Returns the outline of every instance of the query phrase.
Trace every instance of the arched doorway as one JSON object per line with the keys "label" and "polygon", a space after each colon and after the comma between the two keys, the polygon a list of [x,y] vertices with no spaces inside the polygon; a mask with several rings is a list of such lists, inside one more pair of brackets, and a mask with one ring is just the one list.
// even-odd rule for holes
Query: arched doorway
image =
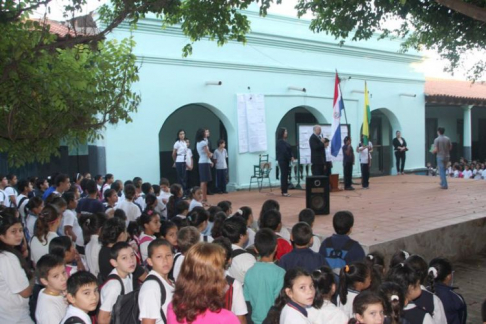
{"label": "arched doorway", "polygon": [[[288,141],[292,148],[293,155],[298,158],[298,124],[311,124],[326,123],[326,121],[322,114],[315,108],[307,106],[299,106],[291,109],[285,114],[279,123],[275,132],[275,138],[277,139],[278,130],[283,127],[287,129],[288,135],[287,141]],[[296,178],[297,170],[295,166],[289,175],[289,189],[292,189],[298,182]],[[300,170],[302,177],[306,175],[310,175],[310,168],[301,166],[301,170]],[[279,169],[277,164],[275,168],[276,172],[276,178],[279,179]]]}
{"label": "arched doorway", "polygon": [[387,175],[391,175],[394,168],[394,158],[392,141],[394,137],[394,130],[400,129],[400,125],[395,115],[391,111],[386,108],[381,108],[371,111],[370,134],[370,139],[374,147],[372,155],[372,163],[370,171],[370,174],[374,176]]}
{"label": "arched doorway", "polygon": [[[210,130],[210,147],[212,150],[216,149],[217,141],[223,138],[226,142],[227,150],[232,149],[228,147],[228,137],[227,130],[222,120],[212,111],[212,107],[204,104],[195,103],[183,106],[174,111],[165,121],[161,128],[159,135],[160,176],[169,179],[170,183],[177,182],[177,176],[175,168],[173,168],[172,151],[179,129],[184,129],[186,136],[190,141],[190,147],[194,156],[194,169],[188,173],[188,188],[199,184],[199,175],[197,165],[199,157],[197,153],[195,139],[196,133],[199,128],[206,128]],[[209,186],[214,185],[214,180]],[[215,176],[213,174],[213,181]]]}

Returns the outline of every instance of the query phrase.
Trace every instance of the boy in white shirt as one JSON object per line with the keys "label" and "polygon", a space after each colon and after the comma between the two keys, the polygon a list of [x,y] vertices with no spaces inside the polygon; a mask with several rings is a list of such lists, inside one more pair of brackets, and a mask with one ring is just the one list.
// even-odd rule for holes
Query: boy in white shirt
{"label": "boy in white shirt", "polygon": [[[308,224],[312,229],[315,221],[315,214],[313,210],[309,208],[307,208],[300,211],[299,216],[299,222],[304,222]],[[319,253],[320,245],[321,245],[321,241],[319,237],[315,235],[313,235],[313,243],[310,247],[314,252]]]}
{"label": "boy in white shirt", "polygon": [[35,314],[36,322],[38,324],[44,324],[59,323],[65,315],[68,306],[64,298],[63,292],[67,289],[67,275],[63,259],[58,256],[50,254],[42,256],[36,265],[36,269],[39,281],[46,287],[39,292]]}
{"label": "boy in white shirt", "polygon": [[[148,249],[148,255],[147,262],[152,268],[144,282],[140,290],[138,302],[140,311],[139,320],[143,323],[149,323],[162,324],[167,322],[166,317],[168,305],[171,302],[174,290],[174,284],[169,280],[168,275],[173,265],[173,258],[172,247],[169,242],[163,239],[156,239],[149,244]],[[161,293],[163,288],[166,293]]]}
{"label": "boy in white shirt", "polygon": [[465,165],[463,173],[463,178],[466,179],[471,179],[473,175],[472,170],[471,172],[470,167],[469,165]]}
{"label": "boy in white shirt", "polygon": [[136,191],[136,190],[134,186],[135,185],[129,184],[125,186],[124,190],[125,196],[125,200],[122,201],[117,204],[116,209],[122,209],[125,213],[127,217],[127,224],[131,221],[136,221],[141,214],[141,210],[133,201],[135,197]]}
{"label": "boy in white shirt", "polygon": [[99,294],[97,282],[97,278],[92,274],[86,271],[79,271],[70,276],[67,283],[67,299],[70,304],[64,317],[60,324],[65,324],[65,322],[69,320],[75,323],[88,324],[92,324],[91,318],[89,317],[88,313],[96,309],[99,301]]}
{"label": "boy in white shirt", "polygon": [[133,291],[133,281],[132,274],[135,270],[136,266],[136,257],[133,248],[126,242],[118,242],[111,247],[110,256],[110,263],[114,268],[109,275],[106,282],[102,287],[101,292],[101,304],[98,316],[98,324],[109,324],[111,319],[113,307],[119,295],[123,295]]}
{"label": "boy in white shirt", "polygon": [[158,197],[166,206],[171,195],[173,194],[170,193],[170,182],[165,178],[161,178],[160,182],[159,183],[161,191],[160,192],[160,196]]}
{"label": "boy in white shirt", "polygon": [[18,186],[17,186],[20,193],[17,197],[18,208],[21,218],[23,224],[25,224],[25,220],[27,213],[26,207],[29,201],[28,194],[33,190],[32,185],[28,180],[24,179],[23,179],[18,182]]}
{"label": "boy in white shirt", "polygon": [[13,174],[8,174],[10,175],[7,175],[8,184],[4,189],[5,194],[5,198],[4,205],[7,207],[17,207],[17,196],[18,194],[15,188],[17,184],[18,180],[17,181],[17,176]]}

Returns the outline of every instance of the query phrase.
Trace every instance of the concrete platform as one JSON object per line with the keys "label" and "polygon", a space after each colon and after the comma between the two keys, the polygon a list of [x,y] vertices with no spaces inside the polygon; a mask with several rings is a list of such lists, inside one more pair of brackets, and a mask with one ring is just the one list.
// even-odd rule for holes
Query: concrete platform
{"label": "concrete platform", "polygon": [[[330,215],[317,217],[313,230],[316,235],[325,237],[333,234],[332,215],[338,210],[350,210],[355,215],[355,225],[351,236],[360,242],[367,251],[379,250],[389,256],[399,249],[405,249],[413,253],[421,254],[427,259],[440,255],[456,260],[469,255],[477,254],[486,247],[486,180],[449,179],[449,190],[444,190],[439,187],[439,178],[416,175],[401,175],[371,178],[369,190],[361,189],[359,185],[355,185],[356,190],[331,193],[330,203],[331,211]],[[282,197],[279,188],[274,188],[272,193],[269,188],[264,188],[261,192],[257,190],[236,192],[225,195],[208,196],[210,204],[216,204],[222,200],[232,201],[234,211],[242,206],[250,206],[257,220],[263,202],[268,199],[275,199],[280,203],[284,226],[290,228],[298,221],[298,214],[305,206],[305,190],[290,190],[292,197]]]}

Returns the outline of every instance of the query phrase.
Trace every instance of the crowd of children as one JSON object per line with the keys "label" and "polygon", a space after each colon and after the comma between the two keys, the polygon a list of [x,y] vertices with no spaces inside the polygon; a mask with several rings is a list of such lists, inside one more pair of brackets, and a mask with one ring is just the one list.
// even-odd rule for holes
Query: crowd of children
{"label": "crowd of children", "polygon": [[283,227],[279,203],[269,199],[262,205],[258,219],[254,218],[252,208],[244,206],[235,211],[229,200],[210,207],[201,202],[201,190],[197,186],[191,190],[192,202],[184,201],[182,186],[161,179],[159,185],[153,185],[136,178],[122,184],[110,174],[92,181],[89,174],[76,176],[71,186],[67,175],[59,174],[51,178],[52,187],[46,187],[44,180],[34,181],[35,191],[31,182],[8,177],[8,188],[0,192],[6,196],[0,210],[0,323],[76,324],[107,323],[239,323],[322,324],[326,323],[399,324],[459,324],[466,323],[467,311],[464,299],[454,289],[452,264],[445,258],[436,258],[427,262],[421,256],[398,250],[386,264],[384,256],[377,252],[366,255],[360,244],[349,237],[354,225],[354,215],[348,211],[338,211],[333,218],[334,234],[321,242],[312,229],[316,217],[311,209],[303,209],[298,216],[299,221],[289,230]]}
{"label": "crowd of children", "polygon": [[[474,160],[470,162],[462,157],[459,162],[454,162],[456,163],[449,162],[446,169],[446,175],[453,178],[458,178],[480,180],[486,180],[486,164],[479,161]],[[426,167],[428,176],[438,176],[438,169],[433,167],[431,163],[427,163]]]}

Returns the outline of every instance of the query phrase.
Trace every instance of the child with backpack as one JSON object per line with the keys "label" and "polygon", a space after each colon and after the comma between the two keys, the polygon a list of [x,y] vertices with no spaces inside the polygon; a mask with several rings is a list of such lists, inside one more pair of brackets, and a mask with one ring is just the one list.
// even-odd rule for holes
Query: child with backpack
{"label": "child with backpack", "polygon": [[331,302],[332,298],[336,291],[335,275],[329,267],[325,266],[312,272],[311,274],[316,292],[315,304],[313,308],[308,309],[309,314],[309,318],[313,324],[343,323],[343,324],[348,322],[349,318],[344,312]]}
{"label": "child with backpack", "polygon": [[66,314],[60,324],[92,324],[92,321],[88,314],[96,309],[100,298],[96,276],[86,271],[79,271],[70,277],[67,282],[67,293],[66,297],[69,304]]}
{"label": "child with backpack", "polygon": [[291,238],[294,244],[294,249],[290,252],[286,254],[280,259],[279,266],[288,271],[289,269],[300,267],[311,273],[315,270],[327,264],[326,259],[320,254],[315,252],[310,249],[313,239],[313,235],[311,226],[304,222],[299,222],[293,226],[291,233]]}
{"label": "child with backpack", "polygon": [[18,181],[17,187],[19,194],[16,199],[17,203],[18,210],[21,218],[22,223],[25,225],[26,223],[26,207],[29,200],[29,195],[32,190],[33,190],[32,185],[27,179],[20,179],[22,180]]}
{"label": "child with backpack", "polygon": [[141,254],[142,262],[144,264],[148,256],[148,246],[152,241],[156,239],[156,235],[158,235],[160,231],[161,224],[159,215],[155,213],[150,214],[146,213],[142,213],[142,214],[138,220],[139,225],[143,230],[139,238],[140,254]]}
{"label": "child with backpack", "polygon": [[363,262],[356,262],[352,264],[344,266],[341,270],[339,278],[339,288],[337,300],[337,305],[349,318],[353,318],[353,301],[360,292],[369,288],[371,281],[371,270]]}
{"label": "child with backpack", "polygon": [[175,254],[173,264],[173,268],[169,276],[172,280],[176,281],[180,272],[182,263],[188,250],[200,241],[200,233],[195,227],[191,226],[187,226],[179,230],[177,234],[177,242],[178,248],[180,252]]}
{"label": "child with backpack", "polygon": [[166,316],[169,303],[171,302],[174,289],[174,283],[169,280],[168,276],[173,264],[173,257],[172,248],[169,242],[163,239],[156,239],[149,244],[148,249],[148,254],[147,263],[152,269],[149,273],[140,290],[138,301],[138,305],[140,310],[139,320],[143,323],[167,324]]}
{"label": "child with backpack", "polygon": [[240,216],[233,216],[224,221],[222,229],[222,236],[228,238],[232,244],[232,262],[228,271],[230,275],[241,283],[244,283],[244,279],[247,271],[255,264],[256,260],[254,256],[244,249],[248,240],[248,237],[246,221]]}
{"label": "child with backpack", "polygon": [[356,261],[362,261],[365,257],[365,253],[360,244],[356,241],[351,239],[349,236],[352,232],[354,221],[354,215],[349,211],[338,211],[333,217],[333,227],[336,233],[325,239],[321,245],[319,252],[321,254],[325,257],[328,264],[336,273],[339,273],[341,268]]}
{"label": "child with backpack", "polygon": [[67,308],[63,294],[67,287],[67,283],[68,277],[65,269],[64,260],[60,257],[55,255],[47,254],[42,257],[37,264],[36,273],[37,271],[37,278],[44,287],[40,292],[37,299],[37,303],[35,315],[36,323],[39,324],[44,324],[59,323],[65,316]]}
{"label": "child with backpack", "polygon": [[429,262],[428,277],[431,291],[439,297],[443,304],[446,317],[448,323],[454,323],[461,324],[466,323],[467,315],[467,306],[463,297],[454,291],[457,287],[453,287],[453,270],[451,262],[443,258],[435,258]]}
{"label": "child with backpack", "polygon": [[245,276],[244,287],[244,293],[245,299],[251,307],[251,319],[256,324],[261,324],[266,317],[275,300],[283,286],[285,271],[274,263],[274,261],[277,245],[277,236],[271,229],[261,229],[256,233],[255,238],[254,249],[260,258],[247,272]]}
{"label": "child with backpack", "polygon": [[135,254],[131,246],[125,242],[118,242],[111,247],[110,256],[110,263],[114,268],[108,276],[107,281],[103,284],[100,295],[101,299],[101,304],[98,316],[98,324],[109,324],[112,316],[113,307],[117,300],[118,296],[127,294],[133,291],[133,279],[132,275],[136,267],[136,261]]}
{"label": "child with backpack", "polygon": [[222,237],[218,238],[212,242],[219,245],[225,250],[226,259],[225,270],[225,277],[228,284],[225,295],[225,309],[229,310],[239,318],[240,322],[245,323],[246,321],[246,316],[248,313],[248,308],[244,298],[243,289],[243,284],[238,281],[234,278],[230,276],[227,270],[230,267],[232,250],[231,243],[228,238]]}
{"label": "child with backpack", "polygon": [[161,238],[165,239],[166,240],[171,244],[173,252],[177,250],[178,250],[178,241],[177,243],[178,228],[176,224],[174,222],[166,220],[163,220],[161,224],[160,232]]}

